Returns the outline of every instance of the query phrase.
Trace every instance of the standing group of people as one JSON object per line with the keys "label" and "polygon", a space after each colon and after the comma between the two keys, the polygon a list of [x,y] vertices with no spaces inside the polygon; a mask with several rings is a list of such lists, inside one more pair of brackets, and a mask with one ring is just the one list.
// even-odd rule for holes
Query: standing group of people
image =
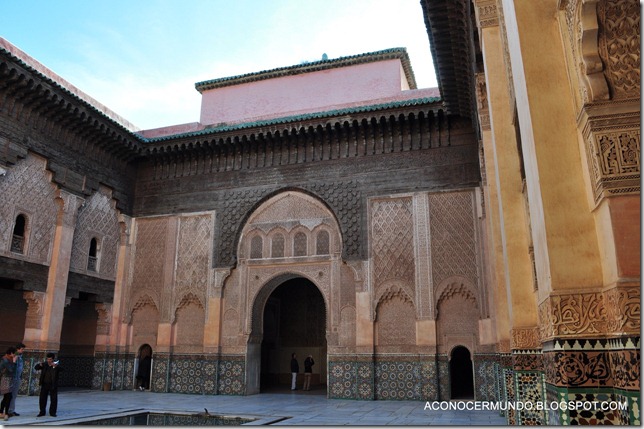
{"label": "standing group of people", "polygon": [[[9,347],[0,361],[0,393],[3,397],[0,406],[0,417],[6,421],[11,417],[21,415],[15,411],[16,398],[19,392],[24,365],[23,357],[22,355],[26,346],[20,342],[16,347]],[[51,398],[49,410],[50,416],[57,417],[57,400],[58,380],[60,371],[62,370],[55,359],[55,353],[47,353],[45,362],[39,363],[35,365],[34,370],[41,371],[39,382],[41,388],[39,399],[39,412],[38,417],[45,416],[48,398]]]}
{"label": "standing group of people", "polygon": [[[303,390],[310,391],[310,385],[312,370],[312,368],[315,363],[311,354],[304,361],[305,372],[304,370],[304,379]],[[292,377],[291,390],[297,390],[296,382],[299,371],[299,362],[298,364],[296,353],[292,353],[292,357],[290,362]]]}

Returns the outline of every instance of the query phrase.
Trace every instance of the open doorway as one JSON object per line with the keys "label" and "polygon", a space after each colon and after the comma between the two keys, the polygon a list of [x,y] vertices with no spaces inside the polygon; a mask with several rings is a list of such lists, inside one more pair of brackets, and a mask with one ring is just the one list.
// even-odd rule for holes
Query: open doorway
{"label": "open doorway", "polygon": [[150,386],[152,366],[152,347],[148,344],[144,344],[139,348],[135,381],[135,389],[143,391],[150,390]]}
{"label": "open doorway", "polygon": [[298,390],[303,390],[305,377],[305,359],[310,356],[314,361],[310,378],[310,392],[326,393],[326,314],[324,298],[312,281],[299,277],[285,281],[276,288],[267,299],[263,314],[263,335],[261,345],[260,393],[274,391],[291,391],[291,357],[294,352],[300,369],[295,383]]}
{"label": "open doorway", "polygon": [[452,350],[450,360],[450,377],[451,399],[474,399],[473,369],[472,360],[469,350],[463,346],[457,346]]}

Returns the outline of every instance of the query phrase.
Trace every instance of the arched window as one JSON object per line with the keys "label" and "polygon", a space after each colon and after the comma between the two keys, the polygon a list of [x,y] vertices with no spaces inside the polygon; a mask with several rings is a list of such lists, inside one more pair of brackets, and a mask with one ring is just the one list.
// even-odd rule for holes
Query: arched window
{"label": "arched window", "polygon": [[277,234],[272,237],[271,256],[273,258],[280,258],[284,257],[284,236],[281,234]]}
{"label": "arched window", "polygon": [[294,256],[307,256],[307,236],[303,232],[299,232],[295,234],[294,241]]}
{"label": "arched window", "polygon": [[11,244],[11,252],[22,254],[24,254],[25,246],[25,240],[27,221],[25,215],[19,214],[16,218],[14,227],[13,232]]}
{"label": "arched window", "polygon": [[254,236],[251,241],[251,253],[250,258],[253,259],[261,259],[262,257],[262,251],[263,241],[261,236]]}
{"label": "arched window", "polygon": [[329,254],[329,241],[330,241],[328,232],[323,230],[317,234],[316,247],[316,255],[324,255]]}
{"label": "arched window", "polygon": [[98,243],[96,238],[92,238],[90,242],[88,261],[87,267],[88,271],[96,272],[98,267]]}

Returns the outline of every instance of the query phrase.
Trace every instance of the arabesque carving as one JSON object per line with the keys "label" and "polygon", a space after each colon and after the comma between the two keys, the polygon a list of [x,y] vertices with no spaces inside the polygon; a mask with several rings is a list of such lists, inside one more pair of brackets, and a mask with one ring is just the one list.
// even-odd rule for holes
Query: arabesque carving
{"label": "arabesque carving", "polygon": [[25,323],[25,328],[30,329],[41,329],[42,327],[43,313],[46,296],[46,292],[28,291],[23,293],[23,297],[27,303],[27,311]]}
{"label": "arabesque carving", "polygon": [[539,338],[539,327],[532,327],[530,328],[513,328],[511,331],[511,347],[513,350],[520,349],[524,350],[528,350],[540,349],[542,346],[541,342]]}
{"label": "arabesque carving", "polygon": [[565,17],[572,54],[580,83],[579,87],[583,103],[597,101],[608,100],[609,96],[608,86],[603,72],[604,66],[600,57],[597,43],[599,28],[597,13],[597,3],[601,0],[568,0],[563,6],[565,10]]}
{"label": "arabesque carving", "polygon": [[572,337],[581,338],[605,333],[607,324],[606,315],[606,310],[602,293],[598,292],[590,293],[576,293],[564,295],[552,295],[539,306],[539,318],[541,342],[553,338]]}
{"label": "arabesque carving", "polygon": [[640,194],[640,160],[641,156],[639,120],[639,111],[626,114],[601,114],[610,109],[611,105],[597,106],[597,111],[593,109],[585,109],[585,114],[582,118],[583,134],[586,141],[586,149],[594,199],[597,203],[604,197],[613,195]]}
{"label": "arabesque carving", "polygon": [[627,288],[617,287],[606,291],[604,295],[606,303],[607,331],[611,334],[629,334],[638,335],[641,328],[641,297],[639,285]]}
{"label": "arabesque carving", "polygon": [[476,14],[479,28],[482,28],[494,26],[498,26],[498,16],[496,0],[476,0],[476,8],[477,6]]}
{"label": "arabesque carving", "polygon": [[108,303],[95,303],[95,309],[98,313],[97,324],[97,334],[102,335],[109,335],[111,330],[112,314],[112,304]]}
{"label": "arabesque carving", "polygon": [[597,42],[601,59],[605,66],[604,75],[610,89],[611,99],[640,98],[640,54],[640,3],[636,0],[602,0],[597,3],[597,15],[599,23],[599,29]]}

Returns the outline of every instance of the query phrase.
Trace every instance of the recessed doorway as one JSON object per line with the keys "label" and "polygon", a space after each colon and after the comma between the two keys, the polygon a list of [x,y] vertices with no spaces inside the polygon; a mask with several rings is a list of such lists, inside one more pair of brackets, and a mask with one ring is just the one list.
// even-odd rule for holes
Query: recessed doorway
{"label": "recessed doorway", "polygon": [[285,281],[275,288],[266,301],[263,314],[263,333],[261,345],[260,393],[283,390],[290,391],[291,383],[290,363],[292,354],[295,352],[299,367],[297,382],[298,391],[302,389],[304,380],[304,361],[310,355],[314,361],[310,385],[311,392],[320,392],[326,394],[326,361],[327,357],[326,332],[326,312],[324,298],[316,286],[308,279],[297,277]]}
{"label": "recessed doorway", "polygon": [[473,365],[470,352],[465,346],[457,346],[452,350],[450,360],[450,379],[451,399],[474,399]]}

